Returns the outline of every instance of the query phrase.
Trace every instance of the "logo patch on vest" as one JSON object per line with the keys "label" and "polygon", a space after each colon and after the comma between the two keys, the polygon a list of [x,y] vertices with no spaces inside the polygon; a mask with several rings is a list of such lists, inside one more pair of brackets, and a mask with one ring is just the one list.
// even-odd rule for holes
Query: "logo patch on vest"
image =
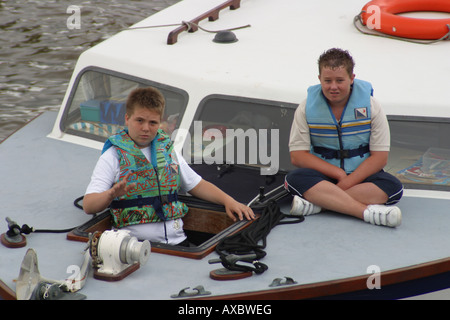
{"label": "logo patch on vest", "polygon": [[176,164],[170,164],[171,175],[172,174],[178,174],[178,165]]}
{"label": "logo patch on vest", "polygon": [[359,108],[355,108],[355,119],[359,120],[360,119],[366,119],[367,117],[367,107],[363,107]]}

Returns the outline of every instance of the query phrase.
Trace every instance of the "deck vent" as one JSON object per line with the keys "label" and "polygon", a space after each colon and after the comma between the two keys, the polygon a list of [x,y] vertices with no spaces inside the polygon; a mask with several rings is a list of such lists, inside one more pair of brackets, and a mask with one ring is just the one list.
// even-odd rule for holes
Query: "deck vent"
{"label": "deck vent", "polygon": [[238,41],[237,37],[236,36],[233,32],[229,31],[220,31],[218,32],[217,32],[213,40],[213,42],[220,43],[233,43]]}

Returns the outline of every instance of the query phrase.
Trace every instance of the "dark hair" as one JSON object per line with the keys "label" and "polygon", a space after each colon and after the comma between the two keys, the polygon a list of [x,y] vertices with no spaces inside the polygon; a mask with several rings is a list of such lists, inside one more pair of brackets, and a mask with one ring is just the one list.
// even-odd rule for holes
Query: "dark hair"
{"label": "dark hair", "polygon": [[131,91],[128,97],[126,104],[126,112],[129,116],[133,113],[136,106],[142,107],[156,112],[162,116],[164,112],[165,104],[165,99],[161,92],[157,89],[152,87],[145,88],[138,88]]}
{"label": "dark hair", "polygon": [[343,66],[351,77],[353,75],[353,71],[355,64],[352,57],[348,51],[337,48],[333,48],[324,52],[319,58],[318,62],[319,70],[320,75],[322,68],[327,67],[333,69],[339,68]]}

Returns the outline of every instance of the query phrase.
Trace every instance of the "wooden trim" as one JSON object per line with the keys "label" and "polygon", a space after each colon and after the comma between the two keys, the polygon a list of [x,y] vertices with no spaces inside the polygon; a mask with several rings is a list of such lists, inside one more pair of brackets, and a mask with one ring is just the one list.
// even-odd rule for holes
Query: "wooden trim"
{"label": "wooden trim", "polygon": [[25,236],[24,236],[21,234],[20,233],[21,241],[19,242],[12,242],[8,241],[6,237],[6,233],[2,233],[0,238],[2,239],[0,241],[5,247],[10,248],[20,248],[26,246],[27,242]]}
{"label": "wooden trim", "polygon": [[[67,240],[83,242],[88,242],[89,240],[88,236],[86,236],[90,233],[95,233],[93,232],[98,231],[102,232],[106,230],[110,230],[112,228],[111,219],[111,215],[108,211],[108,213],[104,213],[94,218],[98,218],[99,219],[95,221],[94,220],[92,225],[91,226],[90,224],[88,228],[81,230],[87,233],[86,235],[76,233],[77,230],[75,229],[70,232],[66,235]],[[89,220],[88,225],[90,221]]]}
{"label": "wooden trim", "polygon": [[[336,280],[308,284],[287,286],[281,288],[234,294],[206,297],[200,299],[209,300],[216,300],[220,299],[229,300],[263,299],[278,300],[294,300],[318,298],[325,298],[328,296],[354,292],[367,289],[367,281],[371,274]],[[381,290],[385,286],[392,285],[436,275],[450,271],[450,257],[442,259],[398,269],[382,272],[380,276],[381,286]]]}
{"label": "wooden trim", "polygon": [[16,293],[1,280],[0,281],[0,299],[7,300],[16,300]]}
{"label": "wooden trim", "polygon": [[183,218],[184,230],[190,230],[203,232],[205,233],[216,234],[222,231],[231,226],[234,222],[228,216],[225,211],[217,211],[209,209],[203,209],[199,208],[189,207],[189,211]]}
{"label": "wooden trim", "polygon": [[[202,259],[213,251],[222,237],[220,233],[225,232],[225,236],[232,235],[249,226],[255,220],[249,221],[245,220],[243,221],[233,222],[224,211],[209,209],[204,209],[190,206],[188,214],[183,219],[184,229],[189,230],[215,234],[215,239],[214,237],[195,248],[158,244],[152,243],[151,250],[153,252],[194,259]],[[107,212],[101,214],[79,228],[80,230],[73,230],[66,235],[67,240],[85,242],[89,240],[87,235],[96,231],[102,232],[111,229],[111,214]],[[78,233],[81,230],[84,234]]]}
{"label": "wooden trim", "polygon": [[100,280],[111,282],[119,281],[123,279],[132,273],[140,268],[140,263],[138,262],[131,265],[120,273],[114,275],[102,273],[98,271],[98,269],[94,270],[94,278]]}

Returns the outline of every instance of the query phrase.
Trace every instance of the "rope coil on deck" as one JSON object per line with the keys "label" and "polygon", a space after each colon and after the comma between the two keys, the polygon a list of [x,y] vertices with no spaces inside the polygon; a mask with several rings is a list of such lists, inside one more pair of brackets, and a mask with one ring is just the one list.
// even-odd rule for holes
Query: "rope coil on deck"
{"label": "rope coil on deck", "polygon": [[[274,200],[268,204],[263,206],[261,217],[256,220],[247,228],[235,234],[221,240],[216,247],[216,252],[219,254],[222,265],[228,270],[246,272],[250,271],[260,275],[268,269],[267,265],[259,261],[266,256],[266,252],[263,250],[266,246],[267,242],[267,237],[271,230],[277,225],[286,224],[299,223],[305,220],[303,216],[296,217],[292,216],[287,216],[280,211],[280,208]],[[246,265],[236,263],[239,261],[246,262]],[[282,221],[286,217],[294,220]],[[240,260],[237,256],[243,257]]]}

